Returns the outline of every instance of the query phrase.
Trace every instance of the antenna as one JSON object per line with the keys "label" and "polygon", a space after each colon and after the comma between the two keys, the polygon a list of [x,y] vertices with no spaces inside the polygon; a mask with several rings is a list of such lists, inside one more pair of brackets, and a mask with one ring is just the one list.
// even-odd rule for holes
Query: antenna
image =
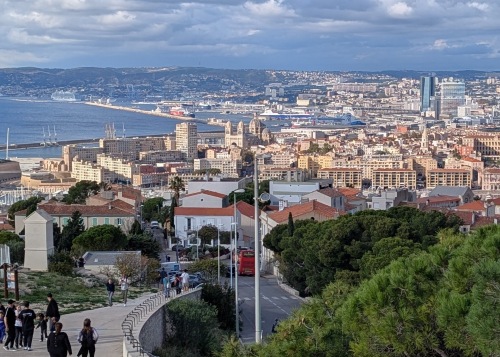
{"label": "antenna", "polygon": [[6,160],[10,159],[9,158],[9,140],[10,132],[10,128],[7,128],[7,134],[6,151]]}
{"label": "antenna", "polygon": [[48,145],[52,145],[52,141],[50,129],[50,126],[48,126]]}
{"label": "antenna", "polygon": [[125,128],[124,123],[122,123],[122,136],[124,140],[125,136],[125,130],[126,132]]}
{"label": "antenna", "polygon": [[54,145],[57,145],[57,139],[56,134],[57,136],[56,131],[55,124],[53,128],[54,130]]}

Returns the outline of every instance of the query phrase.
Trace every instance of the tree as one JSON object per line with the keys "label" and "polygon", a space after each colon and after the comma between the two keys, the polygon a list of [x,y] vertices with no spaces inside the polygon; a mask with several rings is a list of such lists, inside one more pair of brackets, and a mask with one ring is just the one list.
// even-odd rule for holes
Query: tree
{"label": "tree", "polygon": [[43,199],[37,195],[26,200],[19,201],[12,204],[8,210],[8,216],[9,224],[15,227],[15,213],[26,209],[26,216],[28,216],[35,211],[36,211],[38,203],[40,203]]}
{"label": "tree", "polygon": [[219,323],[219,327],[223,330],[233,331],[236,321],[235,322],[236,315],[235,313],[236,307],[234,295],[234,290],[227,285],[227,283],[223,285],[217,284],[204,284],[202,288],[201,299],[202,300],[215,307],[217,311],[217,316]]}
{"label": "tree", "polygon": [[74,239],[84,232],[85,228],[83,220],[79,211],[73,211],[71,218],[67,222],[67,223],[63,228],[59,245],[54,247],[59,251],[70,251],[73,244]]}
{"label": "tree", "polygon": [[99,184],[95,181],[82,180],[78,182],[73,186],[69,188],[68,193],[64,196],[62,201],[68,204],[85,204],[86,200],[89,196],[97,194],[100,190]]}
{"label": "tree", "polygon": [[203,245],[209,245],[216,241],[218,237],[218,229],[216,226],[212,225],[206,225],[201,227],[198,231],[198,238],[200,238]]}
{"label": "tree", "polygon": [[292,214],[293,213],[289,212],[288,219],[288,234],[289,236],[293,236],[294,230],[294,223],[293,219]]}
{"label": "tree", "polygon": [[132,225],[130,231],[129,229],[129,234],[134,235],[139,235],[143,234],[143,230],[141,227],[141,223],[137,220],[135,219]]}
{"label": "tree", "polygon": [[[189,272],[200,272],[204,279],[210,284],[217,284],[218,276],[217,270],[218,268],[218,264],[217,260],[213,259],[207,259],[205,260],[201,260],[194,262],[189,265]],[[220,266],[221,271],[221,275],[225,274],[226,266],[221,263]]]}
{"label": "tree", "polygon": [[170,225],[172,232],[175,232],[175,207],[177,207],[177,199],[174,197],[172,197],[171,204],[169,211],[169,215]]}
{"label": "tree", "polygon": [[166,337],[168,345],[179,346],[190,351],[196,352],[203,356],[209,356],[220,350],[222,341],[222,334],[218,327],[217,314],[216,308],[203,301],[176,299],[165,305],[169,327]]}
{"label": "tree", "polygon": [[11,241],[20,241],[21,239],[18,235],[12,232],[6,231],[0,231],[0,244],[5,244]]}
{"label": "tree", "polygon": [[5,231],[0,231],[0,244],[4,244],[10,247],[10,259],[11,263],[17,263],[21,265],[24,263],[24,252],[25,244],[23,240],[16,234],[11,232]]}
{"label": "tree", "polygon": [[120,228],[110,225],[101,225],[92,227],[74,239],[72,250],[79,255],[83,254],[86,251],[106,251],[123,250],[127,245],[127,238]]}
{"label": "tree", "polygon": [[161,247],[157,240],[146,234],[142,234],[140,235],[132,235],[128,237],[128,244],[126,248],[127,250],[136,251],[141,251],[142,254],[150,258],[159,259],[160,257]]}
{"label": "tree", "polygon": [[162,210],[164,199],[161,197],[154,197],[156,198],[147,199],[144,203],[142,209],[142,219],[146,221],[157,220],[159,219],[161,208]]}
{"label": "tree", "polygon": [[[241,193],[237,193],[238,201],[242,201],[247,203],[251,205],[254,205],[254,185],[253,181],[249,183],[248,183],[244,190],[246,190],[245,191]],[[269,192],[269,180],[263,180],[259,182],[259,194],[263,193],[264,192]],[[261,208],[265,206],[269,201],[265,202],[259,202],[259,207]],[[228,195],[230,197],[234,197],[235,192],[233,191]]]}
{"label": "tree", "polygon": [[185,191],[185,186],[183,181],[179,176],[175,176],[170,180],[169,185],[169,189],[173,191],[174,191],[174,196],[176,200],[176,202],[179,202],[180,194],[181,191]]}

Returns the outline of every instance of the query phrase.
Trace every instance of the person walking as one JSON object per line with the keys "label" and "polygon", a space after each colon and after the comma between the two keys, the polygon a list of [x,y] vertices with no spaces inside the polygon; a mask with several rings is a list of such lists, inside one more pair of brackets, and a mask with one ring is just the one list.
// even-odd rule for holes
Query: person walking
{"label": "person walking", "polygon": [[185,268],[181,276],[182,280],[182,287],[183,291],[188,291],[189,289],[189,275],[186,269]]}
{"label": "person walking", "polygon": [[31,351],[32,339],[33,339],[34,329],[35,328],[34,324],[36,317],[36,313],[31,309],[28,301],[24,302],[24,308],[19,315],[22,321],[22,326],[23,342],[24,350]]}
{"label": "person walking", "polygon": [[14,300],[9,299],[8,302],[8,308],[7,306],[4,319],[5,329],[7,333],[7,338],[3,347],[5,350],[16,351],[14,347],[15,335],[15,326],[16,316],[15,311]]}
{"label": "person walking", "polygon": [[6,330],[4,319],[5,315],[5,312],[0,310],[0,341],[2,344],[5,336]]}
{"label": "person walking", "polygon": [[120,286],[122,294],[123,300],[123,306],[126,306],[127,302],[128,291],[129,287],[129,280],[127,275],[123,275],[120,281]]}
{"label": "person walking", "polygon": [[37,316],[38,323],[36,327],[34,328],[40,328],[41,335],[40,340],[40,342],[44,342],[44,336],[46,340],[48,337],[47,330],[48,326],[48,318],[42,313],[38,313]]}
{"label": "person walking", "polygon": [[95,353],[95,345],[99,337],[96,329],[91,326],[91,319],[86,318],[83,323],[83,327],[79,334],[77,341],[81,343],[81,347],[77,355],[84,357],[94,357]]}
{"label": "person walking", "polygon": [[45,315],[49,320],[49,329],[51,332],[54,331],[54,323],[59,321],[60,317],[60,315],[57,302],[56,301],[53,297],[51,293],[48,293],[47,296],[48,304]]}
{"label": "person walking", "polygon": [[108,297],[108,306],[112,307],[111,306],[113,305],[113,301],[112,301],[114,294],[115,290],[115,286],[114,282],[110,277],[107,282],[106,285]]}
{"label": "person walking", "polygon": [[72,356],[72,350],[70,342],[68,337],[66,333],[62,331],[63,324],[61,322],[57,322],[53,325],[55,325],[55,331],[51,332],[47,340],[47,350],[49,353],[50,357],[67,357],[68,354]]}
{"label": "person walking", "polygon": [[17,305],[16,308],[15,312],[16,316],[15,327],[15,348],[19,350],[19,346],[23,347],[22,330],[22,321],[19,315],[22,310],[22,309],[21,305]]}
{"label": "person walking", "polygon": [[165,298],[170,298],[170,290],[171,284],[169,276],[167,274],[162,280],[163,290]]}

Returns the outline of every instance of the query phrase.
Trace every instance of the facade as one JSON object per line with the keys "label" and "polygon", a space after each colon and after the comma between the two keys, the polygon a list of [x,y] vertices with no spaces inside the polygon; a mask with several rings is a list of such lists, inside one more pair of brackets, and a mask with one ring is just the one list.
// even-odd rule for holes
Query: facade
{"label": "facade", "polygon": [[63,159],[64,163],[68,166],[68,170],[71,171],[73,170],[73,161],[76,160],[80,162],[83,161],[85,162],[96,163],[98,154],[103,154],[105,149],[101,147],[88,147],[77,145],[64,145],[63,148]]}
{"label": "facade", "polygon": [[139,152],[139,160],[144,164],[154,164],[164,162],[171,162],[182,161],[183,157],[183,152],[176,150],[160,150],[162,151],[157,151]]}
{"label": "facade", "polygon": [[500,169],[490,168],[483,170],[482,177],[482,189],[485,190],[500,190]]}
{"label": "facade", "polygon": [[193,123],[184,122],[176,125],[176,149],[182,152],[189,161],[198,157],[197,148],[197,125]]}
{"label": "facade", "polygon": [[362,169],[363,179],[372,179],[373,174],[373,170],[378,169],[412,169],[412,161],[408,162],[402,159],[402,155],[385,155],[387,156],[369,157],[357,158],[353,160],[339,159],[335,159],[333,162],[333,168],[349,168]]}
{"label": "facade", "polygon": [[285,207],[301,203],[303,199],[304,195],[313,192],[322,188],[321,182],[316,181],[314,182],[298,182],[276,181],[270,181],[269,186],[269,193],[271,196],[271,205]]}
{"label": "facade", "polygon": [[[42,209],[38,209],[23,220],[23,228],[25,228],[25,252],[24,267],[36,271],[48,271],[48,257],[54,253],[53,236],[53,221],[51,216]],[[17,223],[16,225],[16,232],[17,230]]]}
{"label": "facade", "polygon": [[231,231],[232,227],[231,223],[234,221],[234,210],[233,206],[222,208],[186,207],[175,207],[174,215],[175,233],[175,237],[184,241],[187,240],[189,235],[192,231],[196,231],[207,225],[217,226],[222,231]]}
{"label": "facade", "polygon": [[463,145],[469,147],[477,153],[481,154],[482,157],[496,159],[500,158],[500,135],[470,135],[472,136],[467,136],[462,139]]}
{"label": "facade", "polygon": [[309,193],[302,197],[310,201],[317,201],[326,205],[334,208],[340,211],[345,211],[346,198],[339,190],[329,187]]}
{"label": "facade", "polygon": [[318,170],[325,168],[333,167],[333,157],[329,155],[299,155],[297,167],[305,170],[313,177],[317,177],[318,173]]}
{"label": "facade", "polygon": [[[200,192],[205,189],[213,192],[217,192],[225,195],[229,195],[229,194],[237,189],[244,189],[248,183],[252,181],[252,178],[225,178],[218,176],[211,176],[207,178],[206,175],[203,175],[191,180],[187,184],[187,189],[188,193]],[[231,196],[231,203],[233,199]]]}
{"label": "facade", "polygon": [[97,155],[97,164],[106,170],[106,176],[104,182],[113,181],[132,182],[133,176],[140,174],[140,165],[131,161],[126,160],[119,157],[110,156],[103,154]]}
{"label": "facade", "polygon": [[353,168],[325,168],[318,170],[318,179],[331,179],[333,187],[345,187],[362,188],[362,170]]}
{"label": "facade", "polygon": [[428,171],[426,186],[429,189],[433,189],[438,186],[464,186],[471,187],[472,179],[472,175],[471,170],[451,169],[434,169]]}
{"label": "facade", "polygon": [[416,189],[416,171],[407,169],[374,169],[372,177],[372,187],[385,188],[383,189],[392,188],[406,188],[411,190]]}
{"label": "facade", "polygon": [[433,76],[422,76],[420,83],[420,111],[425,112],[433,109],[432,101],[434,100],[435,92],[435,84],[436,78]]}
{"label": "facade", "polygon": [[241,159],[233,160],[229,158],[218,158],[208,159],[204,158],[202,159],[195,159],[193,164],[193,169],[196,171],[201,170],[218,169],[223,174],[229,177],[239,177],[241,171],[242,163]]}
{"label": "facade", "polygon": [[441,82],[440,87],[441,92],[440,101],[440,108],[441,114],[453,115],[457,115],[458,107],[465,105],[465,83],[463,82],[450,80]]}
{"label": "facade", "polygon": [[228,198],[226,195],[216,192],[205,190],[201,190],[201,192],[197,192],[188,194],[182,197],[182,207],[192,207],[215,208],[223,208],[228,206]]}
{"label": "facade", "polygon": [[105,182],[109,178],[106,174],[106,170],[102,167],[94,163],[86,161],[81,161],[73,160],[71,166],[72,168],[71,173],[71,177],[77,181],[90,180],[88,181]]}
{"label": "facade", "polygon": [[259,180],[281,180],[289,182],[303,182],[307,180],[310,176],[304,170],[300,169],[288,168],[284,168],[266,167],[259,170]]}

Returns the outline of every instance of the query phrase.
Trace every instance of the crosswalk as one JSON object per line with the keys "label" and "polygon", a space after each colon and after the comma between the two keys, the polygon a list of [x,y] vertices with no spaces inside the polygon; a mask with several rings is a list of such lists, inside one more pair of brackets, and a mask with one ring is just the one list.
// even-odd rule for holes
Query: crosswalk
{"label": "crosswalk", "polygon": [[[262,296],[262,299],[269,300],[297,300],[300,298],[293,296],[274,296],[272,297]],[[255,300],[255,297],[249,298],[251,297],[242,297],[241,299],[248,301]]]}

